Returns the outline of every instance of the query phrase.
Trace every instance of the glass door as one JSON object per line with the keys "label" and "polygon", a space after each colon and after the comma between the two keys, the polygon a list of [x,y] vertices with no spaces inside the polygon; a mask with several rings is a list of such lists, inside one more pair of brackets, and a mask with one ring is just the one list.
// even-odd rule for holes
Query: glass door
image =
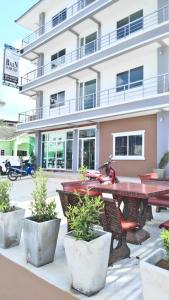
{"label": "glass door", "polygon": [[82,37],[80,43],[81,47],[81,57],[89,55],[97,51],[97,32],[95,32],[83,38]]}
{"label": "glass door", "polygon": [[94,129],[81,130],[79,133],[79,167],[84,166],[85,166],[89,169],[95,169],[95,129],[93,128]]}
{"label": "glass door", "polygon": [[96,107],[96,80],[92,80],[84,83],[80,83],[80,100],[81,98],[80,104],[80,108],[83,109],[90,109]]}
{"label": "glass door", "polygon": [[59,142],[57,143],[56,156],[56,168],[63,169],[65,169],[65,142]]}

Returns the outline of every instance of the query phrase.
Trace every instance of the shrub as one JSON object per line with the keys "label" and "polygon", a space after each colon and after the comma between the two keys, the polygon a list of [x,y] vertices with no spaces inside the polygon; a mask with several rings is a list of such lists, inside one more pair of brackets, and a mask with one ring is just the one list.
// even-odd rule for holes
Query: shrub
{"label": "shrub", "polygon": [[86,173],[88,169],[87,166],[81,166],[78,171],[79,178],[82,180],[86,179],[85,174]]}
{"label": "shrub", "polygon": [[5,212],[3,213],[11,211],[15,209],[15,207],[10,205],[10,197],[9,192],[11,187],[11,183],[7,180],[4,180],[0,181],[0,212]]}
{"label": "shrub", "polygon": [[167,165],[169,161],[169,152],[166,152],[161,159],[159,163],[159,167],[160,169],[164,169]]}
{"label": "shrub", "polygon": [[163,241],[164,247],[166,251],[167,255],[167,260],[169,260],[169,230],[164,229],[161,233],[161,237]]}
{"label": "shrub", "polygon": [[100,197],[96,197],[92,198],[87,194],[82,198],[77,194],[79,200],[76,206],[73,206],[69,205],[66,213],[73,236],[78,240],[90,241],[90,240],[94,239],[98,236],[97,235],[93,228],[94,225],[98,225],[100,222],[100,216],[102,212],[104,206],[103,202]]}
{"label": "shrub", "polygon": [[53,200],[48,203],[47,200],[47,179],[43,170],[43,169],[40,168],[36,173],[35,175],[34,182],[34,190],[32,196],[33,194],[32,211],[32,219],[36,221],[37,222],[42,222],[51,220],[57,217],[56,208],[56,204],[55,200]]}

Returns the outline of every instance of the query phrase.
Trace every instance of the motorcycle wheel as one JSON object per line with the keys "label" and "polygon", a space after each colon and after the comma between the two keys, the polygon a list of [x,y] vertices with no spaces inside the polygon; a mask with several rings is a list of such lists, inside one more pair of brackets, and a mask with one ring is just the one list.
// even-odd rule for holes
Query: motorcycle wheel
{"label": "motorcycle wheel", "polygon": [[29,174],[33,177],[31,178],[35,178],[36,174],[35,176],[35,170],[33,168],[31,171],[31,174]]}
{"label": "motorcycle wheel", "polygon": [[11,170],[12,171],[9,171],[7,175],[8,175],[8,179],[11,181],[16,181],[18,177],[18,175],[15,171]]}

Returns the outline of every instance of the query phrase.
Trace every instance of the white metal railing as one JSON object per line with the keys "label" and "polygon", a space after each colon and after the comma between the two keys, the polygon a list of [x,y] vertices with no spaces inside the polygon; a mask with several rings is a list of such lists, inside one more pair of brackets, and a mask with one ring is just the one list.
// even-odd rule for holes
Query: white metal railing
{"label": "white metal railing", "polygon": [[137,81],[124,85],[101,91],[100,93],[95,93],[87,95],[84,97],[80,97],[77,99],[65,99],[64,105],[52,106],[44,106],[40,108],[21,113],[19,115],[19,122],[27,123],[31,121],[45,119],[55,117],[63,116],[92,109],[103,107],[107,107],[111,106],[130,102],[146,98],[150,98],[157,95],[169,92],[169,73],[161,75],[143,80]]}
{"label": "white metal railing", "polygon": [[[69,19],[80,11],[82,10],[97,0],[90,1],[86,0],[79,0],[74,4],[67,8],[63,9],[60,13],[56,14],[55,18],[54,19],[46,23],[44,26],[40,27],[35,31],[30,34],[22,40],[22,45],[23,49],[24,47],[38,39],[41,35],[46,33],[52,30],[52,29],[60,24],[66,20]],[[55,19],[55,22],[54,20]]]}
{"label": "white metal railing", "polygon": [[134,33],[139,30],[146,30],[146,29],[163,22],[169,20],[169,6],[165,6],[159,10],[152,13],[136,20],[127,25],[126,25],[95,40],[87,44],[82,47],[78,48],[71,52],[70,52],[63,56],[53,61],[51,61],[47,64],[28,73],[21,77],[21,85],[26,84],[38,78],[51,73],[57,70],[73,63],[91,54],[95,53],[111,46],[116,43],[123,41],[126,37]]}

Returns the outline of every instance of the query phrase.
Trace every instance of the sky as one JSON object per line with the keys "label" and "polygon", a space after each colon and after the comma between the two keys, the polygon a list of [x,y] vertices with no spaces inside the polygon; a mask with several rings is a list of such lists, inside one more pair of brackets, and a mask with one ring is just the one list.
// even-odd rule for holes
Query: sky
{"label": "sky", "polygon": [[[20,45],[22,39],[30,33],[27,29],[23,28],[15,23],[15,20],[34,4],[38,1],[36,0],[0,0],[0,100],[2,100],[7,104],[2,108],[0,108],[0,119],[2,118],[14,120],[18,120],[18,113],[34,108],[35,104],[35,100],[32,100],[28,97],[19,94],[17,89],[5,86],[1,84],[2,80],[3,62],[3,48],[5,43],[16,47]],[[20,68],[22,74],[27,72],[28,66],[28,62],[25,60],[20,60]]]}

